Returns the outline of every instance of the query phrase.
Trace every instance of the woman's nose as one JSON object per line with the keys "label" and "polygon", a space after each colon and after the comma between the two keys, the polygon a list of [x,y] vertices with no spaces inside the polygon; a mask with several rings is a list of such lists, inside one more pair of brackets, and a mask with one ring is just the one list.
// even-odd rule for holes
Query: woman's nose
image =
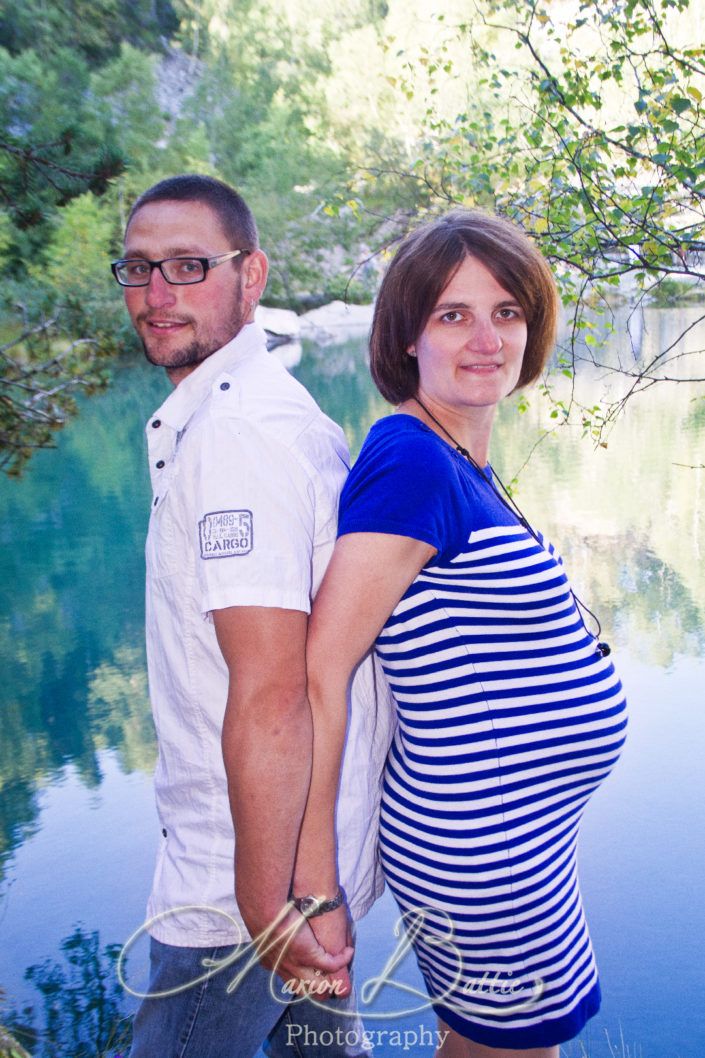
{"label": "woman's nose", "polygon": [[472,350],[489,355],[497,354],[502,346],[502,338],[495,323],[490,319],[482,319],[474,321],[469,338],[468,344]]}

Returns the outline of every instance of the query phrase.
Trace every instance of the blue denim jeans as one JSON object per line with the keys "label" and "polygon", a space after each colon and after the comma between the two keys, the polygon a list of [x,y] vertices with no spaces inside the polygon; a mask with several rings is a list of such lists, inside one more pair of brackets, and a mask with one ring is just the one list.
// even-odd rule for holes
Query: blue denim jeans
{"label": "blue denim jeans", "polygon": [[[253,965],[231,993],[226,988],[245,963],[237,960],[198,983],[188,984],[204,976],[203,958],[219,961],[252,947],[248,945],[212,948],[183,948],[166,945],[152,939],[150,950],[150,994],[181,989],[170,995],[143,999],[135,1017],[133,1043],[129,1058],[252,1058],[261,1046],[269,1058],[371,1058],[371,1050],[365,1046],[363,1025],[356,1011],[355,996],[327,1000],[318,1006],[306,999],[289,1002],[275,998],[270,992],[271,974],[258,964]],[[274,976],[275,992],[282,981]]]}

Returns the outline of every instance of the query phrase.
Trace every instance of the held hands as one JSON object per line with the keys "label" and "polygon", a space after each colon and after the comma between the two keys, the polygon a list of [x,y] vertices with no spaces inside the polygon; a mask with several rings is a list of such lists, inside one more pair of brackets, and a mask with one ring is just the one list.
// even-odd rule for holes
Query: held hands
{"label": "held hands", "polygon": [[317,941],[325,951],[334,956],[350,951],[350,956],[340,968],[335,971],[329,971],[328,978],[331,984],[338,983],[331,995],[344,996],[349,995],[352,987],[348,968],[354,949],[351,924],[347,907],[344,902],[339,908],[308,920],[308,924]]}
{"label": "held hands", "polygon": [[351,989],[348,967],[353,954],[347,910],[344,905],[336,910],[308,920],[291,906],[272,924],[256,933],[252,929],[260,963],[277,974],[287,985],[291,996],[311,995],[318,999],[348,995]]}

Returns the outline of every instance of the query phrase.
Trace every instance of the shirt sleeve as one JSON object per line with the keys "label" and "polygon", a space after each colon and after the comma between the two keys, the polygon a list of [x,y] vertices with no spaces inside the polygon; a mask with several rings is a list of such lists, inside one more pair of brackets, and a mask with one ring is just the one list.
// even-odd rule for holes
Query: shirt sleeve
{"label": "shirt sleeve", "polygon": [[434,435],[421,429],[404,429],[396,433],[388,432],[369,435],[343,489],[340,505],[338,535],[360,532],[374,532],[406,536],[431,544],[442,558],[456,554],[467,539],[468,512],[459,485],[454,453],[440,444]]}
{"label": "shirt sleeve", "polygon": [[315,529],[315,489],[291,449],[254,424],[233,416],[213,416],[200,427],[198,476],[193,534],[202,613],[207,616],[211,611],[231,606],[263,606],[310,612],[312,584],[312,563]]}

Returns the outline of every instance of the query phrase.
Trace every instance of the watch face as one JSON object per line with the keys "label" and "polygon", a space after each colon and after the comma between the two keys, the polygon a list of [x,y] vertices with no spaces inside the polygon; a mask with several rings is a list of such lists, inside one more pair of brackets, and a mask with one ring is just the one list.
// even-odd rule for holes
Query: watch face
{"label": "watch face", "polygon": [[340,890],[332,900],[325,900],[314,895],[308,895],[304,897],[299,897],[294,899],[294,904],[298,911],[306,917],[312,917],[337,909],[344,901],[344,893]]}

